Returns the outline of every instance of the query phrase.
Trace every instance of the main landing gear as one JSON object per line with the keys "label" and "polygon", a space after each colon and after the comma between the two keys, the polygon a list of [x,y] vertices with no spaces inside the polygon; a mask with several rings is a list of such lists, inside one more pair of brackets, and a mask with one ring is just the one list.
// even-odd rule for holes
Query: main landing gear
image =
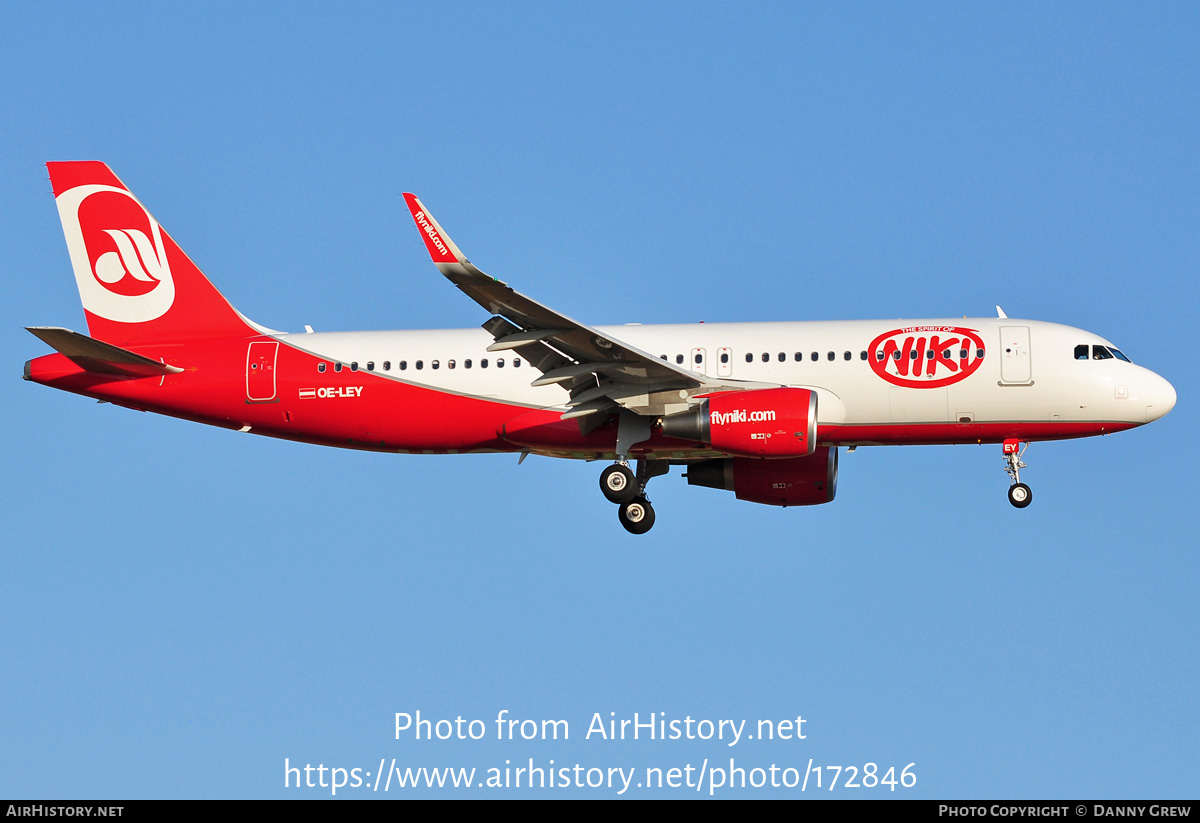
{"label": "main landing gear", "polygon": [[[1025,508],[1032,502],[1033,496],[1030,487],[1020,481],[1019,470],[1028,466],[1021,458],[1024,452],[1021,448],[1021,440],[1010,439],[1003,442],[1003,449],[1006,472],[1012,481],[1008,493],[1009,502],[1016,508]],[[1028,442],[1024,448],[1028,449]]]}
{"label": "main landing gear", "polygon": [[649,531],[655,520],[654,510],[645,495],[646,486],[651,478],[668,473],[669,465],[665,461],[637,460],[637,474],[630,469],[626,461],[619,461],[608,467],[600,475],[600,486],[603,493],[610,502],[617,504],[619,521],[626,530],[633,534],[643,534]]}

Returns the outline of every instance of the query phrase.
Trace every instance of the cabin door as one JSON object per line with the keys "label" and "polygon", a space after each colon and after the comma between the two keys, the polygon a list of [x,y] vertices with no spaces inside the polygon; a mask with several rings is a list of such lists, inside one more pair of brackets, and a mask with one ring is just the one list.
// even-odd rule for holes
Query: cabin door
{"label": "cabin door", "polygon": [[1029,328],[1024,326],[1016,327],[1000,327],[1001,383],[1012,385],[1032,385],[1031,368],[1030,337]]}

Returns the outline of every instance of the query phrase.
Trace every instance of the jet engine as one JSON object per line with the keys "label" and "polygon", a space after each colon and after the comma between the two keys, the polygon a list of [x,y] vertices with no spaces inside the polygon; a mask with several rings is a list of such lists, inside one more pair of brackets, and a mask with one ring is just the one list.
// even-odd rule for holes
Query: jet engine
{"label": "jet engine", "polygon": [[838,468],[838,451],[836,447],[820,447],[807,457],[767,460],[740,457],[708,460],[689,465],[686,475],[689,484],[733,491],[738,499],[770,505],[795,506],[822,504],[833,501],[836,491]]}
{"label": "jet engine", "polygon": [[703,442],[724,453],[746,457],[793,458],[813,455],[816,445],[817,395],[813,390],[798,388],[772,388],[718,393],[706,396],[698,405],[686,411],[662,418],[662,431],[665,436]]}

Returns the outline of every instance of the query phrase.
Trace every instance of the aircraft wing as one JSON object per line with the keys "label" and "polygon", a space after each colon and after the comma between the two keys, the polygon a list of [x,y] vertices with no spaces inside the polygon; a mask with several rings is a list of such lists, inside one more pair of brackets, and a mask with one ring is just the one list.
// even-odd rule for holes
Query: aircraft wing
{"label": "aircraft wing", "polygon": [[487,351],[514,350],[543,373],[532,385],[560,384],[571,393],[564,419],[610,412],[619,406],[644,415],[663,415],[687,409],[687,397],[726,388],[751,388],[760,385],[728,380],[716,380],[666,361],[596,329],[569,318],[482,272],[462,253],[416,196],[405,192],[404,197],[434,263],[442,273],[462,291],[495,316],[482,325],[496,339]]}

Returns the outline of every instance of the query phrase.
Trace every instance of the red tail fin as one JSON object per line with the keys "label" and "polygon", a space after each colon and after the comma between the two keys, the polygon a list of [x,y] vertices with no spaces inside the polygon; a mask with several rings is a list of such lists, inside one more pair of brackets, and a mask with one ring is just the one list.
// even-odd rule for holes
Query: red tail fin
{"label": "red tail fin", "polygon": [[209,337],[247,336],[263,332],[238,313],[103,162],[83,161],[47,163],[68,249],[91,336],[118,345]]}

